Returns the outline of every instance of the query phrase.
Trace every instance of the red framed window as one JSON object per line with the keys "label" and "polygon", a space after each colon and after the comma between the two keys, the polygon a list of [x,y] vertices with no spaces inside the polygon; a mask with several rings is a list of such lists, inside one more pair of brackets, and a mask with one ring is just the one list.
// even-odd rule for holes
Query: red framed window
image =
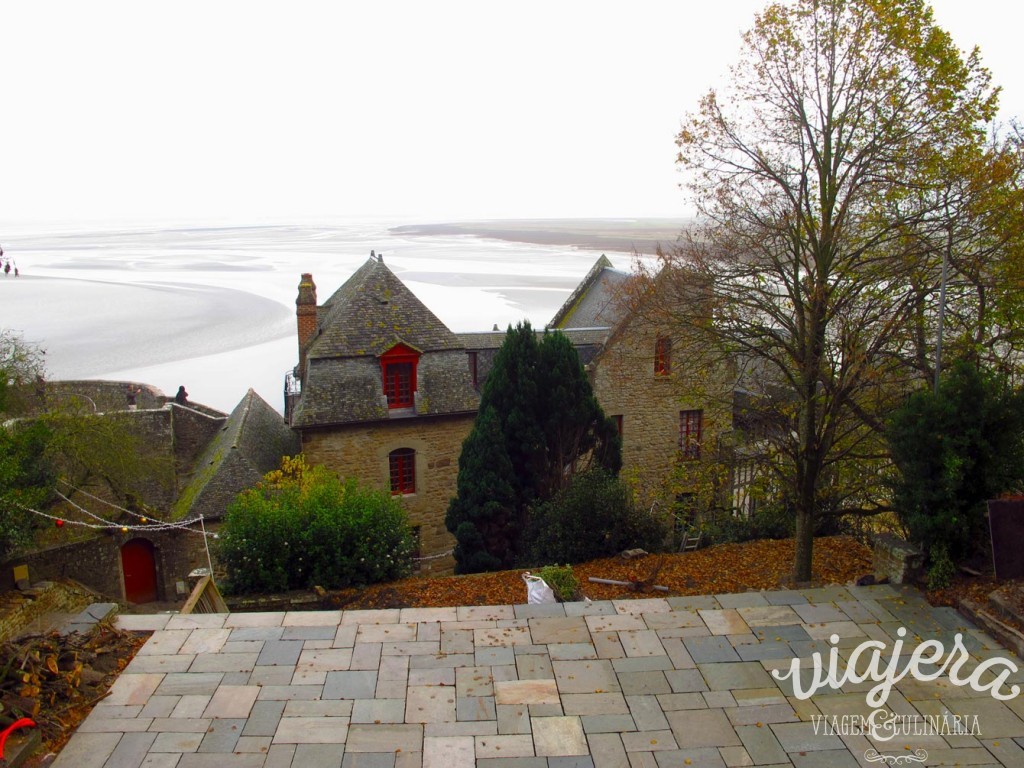
{"label": "red framed window", "polygon": [[383,389],[390,409],[405,408],[413,408],[417,382],[416,377],[419,354],[416,350],[399,343],[381,356]]}
{"label": "red framed window", "polygon": [[680,411],[680,422],[679,447],[685,459],[699,459],[701,454],[702,410],[697,410]]}
{"label": "red framed window", "polygon": [[671,371],[671,338],[659,335],[656,340],[655,346],[654,371],[656,375],[668,375]]}
{"label": "red framed window", "polygon": [[623,415],[612,415],[610,417],[615,424],[617,432],[620,437],[623,435]]}
{"label": "red framed window", "polygon": [[392,495],[406,495],[415,493],[415,451],[410,448],[402,448],[392,451],[389,455],[390,486]]}

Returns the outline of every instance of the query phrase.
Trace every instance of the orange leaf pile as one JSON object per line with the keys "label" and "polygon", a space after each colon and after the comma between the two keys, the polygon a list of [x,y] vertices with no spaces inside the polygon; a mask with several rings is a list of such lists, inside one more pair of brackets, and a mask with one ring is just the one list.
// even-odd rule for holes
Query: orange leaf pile
{"label": "orange leaf pile", "polygon": [[[592,600],[600,600],[731,593],[791,587],[791,573],[794,556],[794,539],[753,541],[740,544],[725,544],[688,552],[643,556],[629,561],[616,556],[573,565],[573,570],[585,595]],[[460,576],[416,577],[356,590],[345,590],[330,594],[330,602],[346,609],[401,607],[433,607],[518,604],[526,602],[526,590],[519,570]],[[814,541],[813,571],[815,584],[846,584],[872,571],[870,549],[848,537],[823,537]],[[630,582],[645,582],[656,568],[654,583],[667,587],[667,591],[598,584],[587,581],[591,577]]]}

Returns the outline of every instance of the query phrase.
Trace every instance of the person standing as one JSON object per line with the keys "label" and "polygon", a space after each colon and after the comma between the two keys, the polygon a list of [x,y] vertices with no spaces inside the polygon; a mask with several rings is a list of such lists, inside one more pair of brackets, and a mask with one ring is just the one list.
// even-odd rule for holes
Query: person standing
{"label": "person standing", "polygon": [[188,394],[183,385],[180,385],[174,399],[174,402],[179,405],[187,405],[188,401]]}

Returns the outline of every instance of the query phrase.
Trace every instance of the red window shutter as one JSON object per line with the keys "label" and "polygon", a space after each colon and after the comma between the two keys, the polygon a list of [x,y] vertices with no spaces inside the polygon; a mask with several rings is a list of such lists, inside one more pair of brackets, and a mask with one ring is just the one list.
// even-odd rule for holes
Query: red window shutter
{"label": "red window shutter", "polygon": [[414,406],[417,387],[417,369],[419,353],[403,344],[397,344],[381,356],[383,390],[387,400],[389,409],[410,408]]}
{"label": "red window shutter", "polygon": [[389,408],[399,408],[412,407],[414,402],[413,393],[413,364],[408,362],[384,363],[384,389],[388,402]]}
{"label": "red window shutter", "polygon": [[656,375],[668,375],[671,371],[671,338],[660,336],[656,339],[655,350],[654,371]]}
{"label": "red window shutter", "polygon": [[702,411],[697,410],[680,411],[680,424],[679,447],[684,458],[691,459],[700,459],[701,453]]}
{"label": "red window shutter", "polygon": [[405,495],[415,493],[415,450],[408,448],[403,448],[390,452],[389,457],[390,485],[392,495]]}

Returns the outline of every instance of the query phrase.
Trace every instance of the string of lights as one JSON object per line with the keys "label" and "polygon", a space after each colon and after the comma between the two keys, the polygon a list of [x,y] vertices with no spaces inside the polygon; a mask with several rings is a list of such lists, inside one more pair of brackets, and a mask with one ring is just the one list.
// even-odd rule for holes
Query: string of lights
{"label": "string of lights", "polygon": [[147,522],[150,518],[145,515],[136,512],[94,495],[73,485],[63,478],[59,478],[58,481],[69,488],[72,491],[78,493],[112,508],[141,520],[143,522]]}
{"label": "string of lights", "polygon": [[[137,516],[143,524],[139,525],[131,524],[126,525],[115,521],[106,520],[79,505],[58,491],[57,495],[74,508],[97,522],[90,522],[63,517],[29,507],[15,502],[15,506],[27,512],[53,521],[57,527],[62,527],[66,524],[96,530],[119,530],[123,533],[134,531],[156,532],[157,531],[182,530],[205,537],[219,538],[218,534],[205,532],[204,519],[174,522],[152,521],[148,518]],[[199,530],[192,527],[197,522],[201,525]]]}

